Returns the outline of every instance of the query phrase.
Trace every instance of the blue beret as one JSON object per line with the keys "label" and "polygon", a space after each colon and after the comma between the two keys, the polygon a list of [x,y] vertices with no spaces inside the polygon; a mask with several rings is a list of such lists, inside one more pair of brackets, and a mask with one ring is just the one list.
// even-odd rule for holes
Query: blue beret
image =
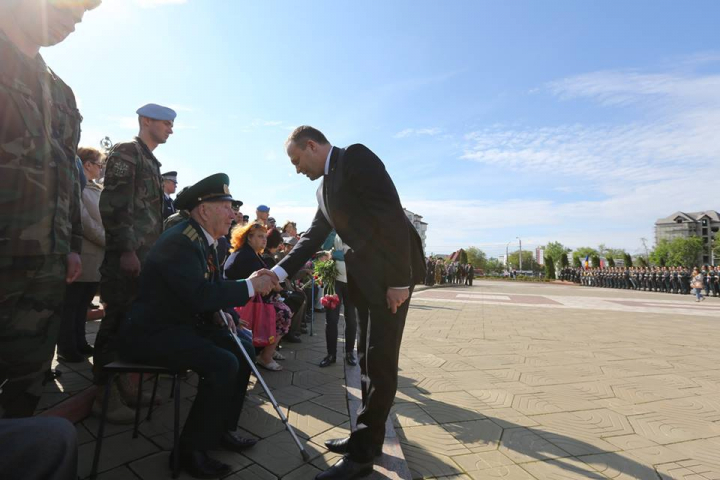
{"label": "blue beret", "polygon": [[257,211],[264,212],[269,212],[270,210],[270,208],[268,206],[264,205],[260,205],[257,207]]}
{"label": "blue beret", "polygon": [[136,113],[141,116],[156,120],[167,121],[174,121],[177,115],[175,111],[167,107],[165,107],[155,104],[150,103],[139,108]]}

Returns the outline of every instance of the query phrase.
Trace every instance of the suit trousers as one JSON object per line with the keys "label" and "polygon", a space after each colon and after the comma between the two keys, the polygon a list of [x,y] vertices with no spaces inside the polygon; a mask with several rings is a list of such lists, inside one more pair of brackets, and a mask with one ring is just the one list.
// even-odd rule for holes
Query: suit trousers
{"label": "suit trousers", "polygon": [[[349,293],[348,284],[344,282],[336,281],[335,286],[336,291],[344,308],[345,324],[345,352],[350,353],[354,350],[356,337],[357,325],[355,305],[351,299]],[[328,355],[336,356],[337,352],[338,326],[340,311],[339,304],[337,308],[330,310],[326,310],[326,343]]]}
{"label": "suit trousers", "polygon": [[194,370],[199,376],[198,391],[183,428],[180,440],[182,450],[208,450],[218,447],[223,432],[236,430],[250,377],[250,367],[229,331],[224,327],[213,325],[204,325],[199,327],[181,326],[167,328],[153,334],[141,334],[128,327],[122,336],[120,354],[123,359],[166,367],[175,370]]}
{"label": "suit trousers", "polygon": [[69,354],[78,353],[78,349],[87,345],[85,327],[87,315],[87,311],[97,291],[99,282],[75,282],[67,286],[63,308],[62,319],[58,340],[58,353]]}
{"label": "suit trousers", "polygon": [[[350,293],[357,307],[359,332],[358,341],[358,361],[361,369],[362,387],[362,406],[357,419],[357,429],[351,433],[348,449],[351,460],[365,462],[373,460],[375,447],[384,443],[386,421],[389,414],[397,391],[399,354],[410,298],[398,309],[396,313],[392,314],[385,303],[370,303],[362,294],[350,277]],[[410,287],[410,297],[414,288]]]}

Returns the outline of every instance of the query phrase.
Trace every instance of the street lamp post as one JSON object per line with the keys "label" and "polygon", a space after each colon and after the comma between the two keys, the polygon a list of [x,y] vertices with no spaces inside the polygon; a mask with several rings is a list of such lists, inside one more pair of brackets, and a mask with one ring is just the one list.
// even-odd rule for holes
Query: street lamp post
{"label": "street lamp post", "polygon": [[519,270],[523,271],[522,270],[522,243],[520,238],[519,237],[515,237],[519,240]]}
{"label": "street lamp post", "polygon": [[508,251],[510,242],[507,242],[506,247],[506,253],[505,262],[506,270],[510,271],[509,270],[509,255]]}

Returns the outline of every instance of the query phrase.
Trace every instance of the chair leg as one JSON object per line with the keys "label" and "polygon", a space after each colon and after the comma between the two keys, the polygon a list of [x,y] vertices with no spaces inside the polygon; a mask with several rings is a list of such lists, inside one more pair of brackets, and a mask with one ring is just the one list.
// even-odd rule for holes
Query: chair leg
{"label": "chair leg", "polygon": [[178,375],[176,374],[173,375],[173,380],[171,388],[170,398],[173,398],[175,393],[175,389],[176,383],[178,379]]}
{"label": "chair leg", "polygon": [[133,438],[138,438],[138,430],[140,415],[141,408],[142,390],[143,374],[141,371],[139,374],[138,391],[136,401],[135,423],[134,426]]}
{"label": "chair leg", "polygon": [[177,374],[173,374],[174,414],[174,449],[175,455],[173,456],[172,477],[174,479],[179,477],[179,459],[180,455],[179,446],[179,434],[180,436],[179,428],[180,406],[180,382],[177,382]]}
{"label": "chair leg", "polygon": [[105,423],[112,383],[116,375],[110,374],[106,383],[104,392],[103,403],[100,421],[99,423],[98,434],[91,472],[89,478],[93,480],[96,478],[99,465],[99,459],[101,452],[103,440]]}
{"label": "chair leg", "polygon": [[150,403],[148,413],[146,419],[147,421],[151,420],[151,416],[153,409],[157,391],[159,379],[160,375],[158,373],[155,377],[155,381],[154,384]]}

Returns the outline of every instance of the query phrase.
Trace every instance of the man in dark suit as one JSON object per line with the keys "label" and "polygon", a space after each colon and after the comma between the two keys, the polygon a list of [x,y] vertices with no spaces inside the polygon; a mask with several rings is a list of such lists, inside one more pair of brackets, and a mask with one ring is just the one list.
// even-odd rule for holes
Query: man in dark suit
{"label": "man in dark suit", "polygon": [[163,184],[163,208],[162,213],[163,221],[176,212],[176,209],[173,201],[170,195],[175,193],[177,188],[177,172],[171,171],[162,174]]}
{"label": "man in dark suit", "polygon": [[180,463],[195,478],[216,478],[230,473],[230,467],[208,456],[206,451],[219,447],[239,452],[255,444],[255,440],[240,437],[235,433],[249,379],[250,367],[233,337],[236,326],[221,309],[244,305],[256,293],[264,294],[280,286],[268,269],[255,273],[245,280],[231,281],[222,279],[216,250],[217,239],[225,235],[235,215],[231,207],[232,198],[228,189],[229,178],[224,174],[216,174],[201,181],[181,193],[177,200],[179,209],[189,211],[190,218],[165,231],[149,252],[140,276],[139,295],[133,304],[121,334],[119,353],[124,360],[163,366],[176,370],[193,370],[200,376],[198,391],[180,437]]}
{"label": "man in dark suit", "polygon": [[399,349],[413,286],[423,281],[425,274],[424,254],[420,237],[405,215],[396,189],[381,160],[364,145],[355,144],[343,149],[332,146],[321,132],[309,126],[300,126],[292,133],[286,143],[287,153],[298,174],[304,174],[312,180],[323,178],[317,193],[319,207],[310,228],[293,249],[273,270],[281,281],[296,273],[320,247],[333,228],[351,249],[345,255],[349,293],[357,307],[359,323],[358,355],[362,376],[362,407],[357,420],[357,429],[347,438],[327,441],[326,446],[332,451],[346,454],[339,462],[315,478],[321,480],[360,478],[372,472],[374,456],[381,455],[386,423],[397,389]]}

